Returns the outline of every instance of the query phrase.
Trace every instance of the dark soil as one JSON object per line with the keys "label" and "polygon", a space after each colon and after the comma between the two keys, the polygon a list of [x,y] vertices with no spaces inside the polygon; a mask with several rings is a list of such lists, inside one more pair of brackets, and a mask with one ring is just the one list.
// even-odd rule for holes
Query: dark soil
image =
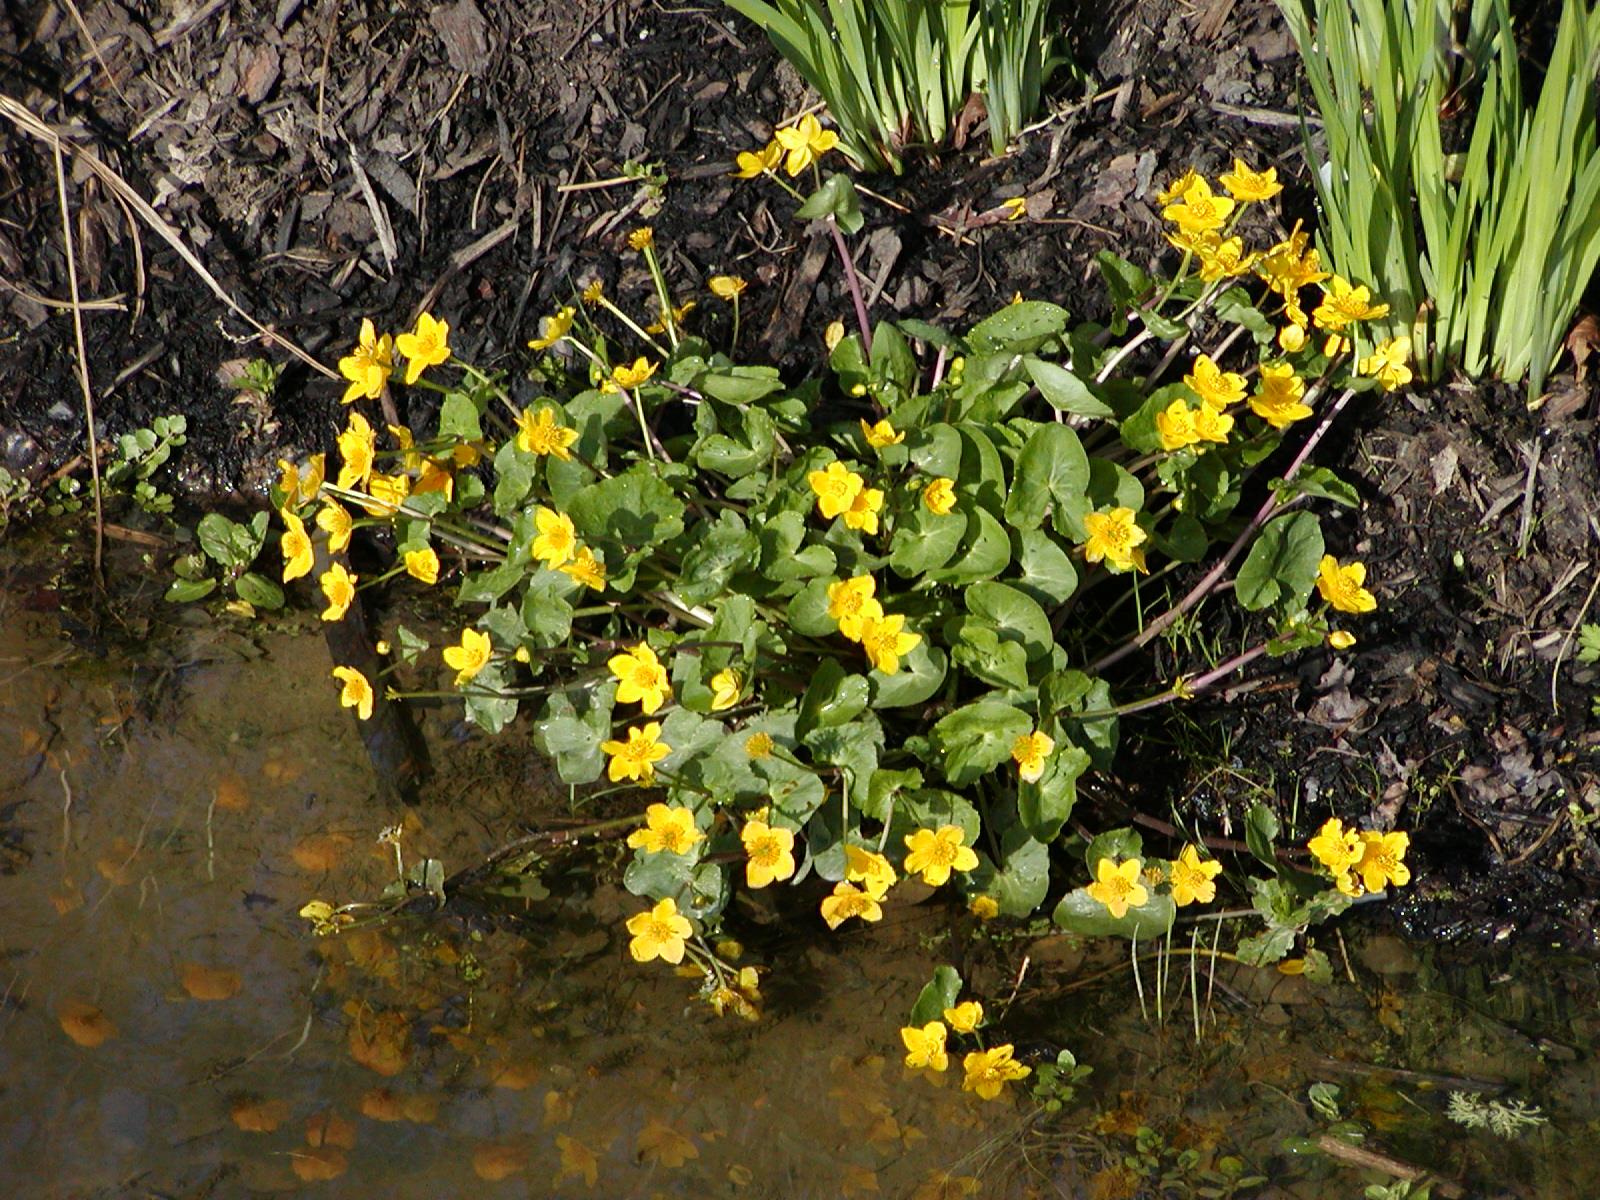
{"label": "dark soil", "polygon": [[[643,308],[649,280],[620,250],[627,231],[649,220],[672,279],[686,291],[717,270],[747,275],[743,349],[799,378],[818,366],[821,329],[849,306],[822,234],[793,223],[781,193],[729,178],[733,158],[810,102],[797,77],[750,27],[716,5],[678,9],[636,0],[359,4],[194,5],[181,20],[166,6],[97,2],[38,0],[0,13],[0,91],[99,157],[153,204],[240,307],[326,364],[345,351],[362,316],[397,329],[424,307],[450,320],[457,349],[481,365],[518,366],[539,319],[591,278]],[[1301,838],[1329,811],[1414,829],[1420,881],[1391,911],[1413,934],[1494,940],[1514,931],[1592,942],[1600,853],[1586,822],[1600,810],[1593,669],[1576,666],[1570,630],[1587,614],[1600,565],[1594,388],[1567,377],[1537,415],[1510,388],[1450,386],[1403,401],[1366,400],[1318,459],[1362,483],[1368,505],[1331,532],[1341,555],[1369,562],[1382,606],[1353,654],[1301,656],[1198,708],[1206,754],[1170,720],[1134,727],[1127,774],[1140,808],[1235,823],[1252,797],[1240,778],[1271,789]],[[1164,254],[1152,193],[1188,165],[1214,174],[1239,155],[1286,178],[1285,220],[1314,220],[1296,113],[1298,65],[1290,39],[1267,0],[1112,0],[1067,31],[1092,88],[1059,76],[1052,116],[1005,159],[983,159],[984,140],[867,185],[867,229],[855,241],[873,312],[961,324],[1019,293],[1104,317],[1094,254],[1107,247],[1138,262]],[[276,458],[326,447],[342,420],[336,383],[269,345],[69,155],[64,160],[82,296],[104,303],[85,314],[90,378],[103,438],[181,411],[192,439],[177,460],[179,488],[194,504],[260,504]],[[86,449],[54,161],[48,144],[0,120],[0,450],[8,467],[41,482]],[[286,365],[272,397],[224,385],[256,356]],[[1009,196],[1027,199],[1027,221],[998,222],[993,210]],[[665,174],[660,191],[621,177],[632,162]],[[1163,752],[1202,766],[1174,773]]]}

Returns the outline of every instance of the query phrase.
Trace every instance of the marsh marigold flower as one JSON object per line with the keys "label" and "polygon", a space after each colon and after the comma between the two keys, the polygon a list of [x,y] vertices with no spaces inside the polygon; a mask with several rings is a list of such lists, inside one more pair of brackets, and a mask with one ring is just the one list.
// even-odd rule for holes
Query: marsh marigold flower
{"label": "marsh marigold flower", "polygon": [[371,318],[363,318],[358,343],[352,354],[341,358],[338,364],[340,375],[349,382],[341,400],[345,404],[350,404],[359,398],[378,399],[392,369],[393,340],[388,333],[378,336]]}
{"label": "marsh marigold flower", "polygon": [[551,569],[557,569],[574,558],[577,548],[577,534],[570,517],[543,506],[537,506],[535,512],[535,522],[537,534],[531,546],[531,555]]}
{"label": "marsh marigold flower", "polygon": [[1389,314],[1389,304],[1371,304],[1369,289],[1365,285],[1354,286],[1342,277],[1334,273],[1328,283],[1323,284],[1324,300],[1312,313],[1312,320],[1316,327],[1325,331],[1342,332],[1352,322],[1378,319]]}
{"label": "marsh marigold flower", "polygon": [[889,419],[885,418],[871,424],[863,418],[860,422],[863,435],[870,446],[879,449],[905,442],[905,431],[896,431]]}
{"label": "marsh marigold flower", "polygon": [[1183,381],[1208,407],[1219,412],[1246,398],[1245,379],[1237,373],[1224,371],[1207,355],[1202,354],[1195,359],[1192,372],[1184,377]]}
{"label": "marsh marigold flower", "polygon": [[593,551],[587,546],[579,546],[573,560],[556,568],[592,591],[603,591],[606,586],[606,577],[603,565],[596,557]]}
{"label": "marsh marigold flower", "polygon": [[430,586],[437,583],[440,569],[440,562],[436,553],[431,546],[405,552],[404,563],[407,574]]}
{"label": "marsh marigold flower", "polygon": [[937,477],[924,488],[922,495],[923,504],[932,513],[939,516],[950,515],[956,504],[955,480],[945,477]]}
{"label": "marsh marigold flower", "polygon": [[614,393],[639,387],[654,375],[659,365],[641,356],[630,365],[619,365],[613,368],[611,375],[602,385],[601,392]]}
{"label": "marsh marigold flower", "polygon": [[921,873],[924,883],[937,888],[948,881],[952,870],[967,872],[978,866],[977,856],[972,849],[964,845],[965,833],[959,826],[943,825],[936,830],[923,828],[905,836],[904,841],[909,851],[904,864],[908,874]]}
{"label": "marsh marigold flower", "polygon": [[760,760],[771,756],[775,748],[775,741],[768,732],[758,730],[748,736],[744,744],[744,749],[747,757],[753,760]]}
{"label": "marsh marigold flower", "polygon": [[325,455],[320,453],[309,457],[304,476],[296,464],[282,457],[276,461],[280,471],[278,486],[283,498],[282,507],[299,507],[315,498],[323,483],[325,470]]}
{"label": "marsh marigold flower", "polygon": [[982,1100],[992,1100],[999,1096],[1006,1083],[1026,1078],[1031,1072],[1030,1068],[1014,1061],[1014,1048],[1010,1043],[967,1054],[962,1062],[965,1075],[961,1090],[975,1092]]}
{"label": "marsh marigold flower", "polygon": [[984,1011],[982,1004],[977,1001],[967,1001],[943,1010],[943,1016],[953,1031],[964,1034],[973,1034],[984,1019]]}
{"label": "marsh marigold flower", "polygon": [[869,619],[881,618],[884,610],[874,597],[875,581],[869,574],[830,584],[827,589],[829,617],[838,622],[841,633],[852,641],[861,641],[863,625]]}
{"label": "marsh marigold flower", "polygon": [[331,675],[342,683],[340,703],[342,707],[355,708],[359,719],[365,721],[371,717],[375,700],[373,689],[364,675],[355,667],[337,666],[332,669]]}
{"label": "marsh marigold flower", "polygon": [[746,280],[738,276],[718,275],[711,277],[708,281],[708,288],[712,294],[725,301],[731,303],[738,299],[746,289],[748,285]]}
{"label": "marsh marigold flower", "polygon": [[490,636],[480,631],[468,628],[463,630],[460,645],[445,647],[441,654],[447,666],[457,671],[454,685],[458,688],[476,676],[489,662],[492,646]]}
{"label": "marsh marigold flower", "polygon": [[842,881],[835,885],[833,893],[821,901],[821,914],[830,929],[836,929],[846,920],[856,916],[869,923],[881,920],[883,913],[878,900],[851,883]]}
{"label": "marsh marigold flower", "polygon": [[341,456],[342,464],[337,483],[340,488],[349,488],[366,483],[372,473],[375,453],[375,432],[365,418],[357,411],[350,414],[345,430],[337,437],[337,446]]}
{"label": "marsh marigold flower", "polygon": [[948,1056],[946,1048],[947,1029],[942,1022],[935,1020],[919,1028],[914,1026],[902,1027],[899,1034],[908,1052],[904,1061],[906,1067],[913,1070],[929,1069],[938,1072],[946,1071],[948,1064]]}
{"label": "marsh marigold flower", "polygon": [[1374,376],[1385,391],[1394,391],[1412,381],[1413,374],[1407,364],[1410,357],[1411,343],[1409,337],[1399,336],[1387,339],[1376,346],[1373,354],[1360,360],[1358,368],[1360,374]]}
{"label": "marsh marigold flower", "polygon": [[861,531],[874,536],[879,530],[879,514],[882,508],[884,494],[880,489],[863,487],[854,496],[848,508],[844,510],[842,517],[847,528]]}
{"label": "marsh marigold flower", "polygon": [[1173,861],[1171,870],[1172,898],[1175,906],[1182,907],[1194,903],[1210,903],[1214,901],[1216,892],[1214,879],[1222,870],[1222,863],[1211,860],[1201,860],[1196,847],[1189,845],[1184,847],[1177,859]]}
{"label": "marsh marigold flower", "polygon": [[1282,351],[1290,354],[1297,353],[1304,348],[1307,342],[1307,334],[1303,324],[1292,322],[1279,329],[1275,340]]}
{"label": "marsh marigold flower", "polygon": [[1155,424],[1162,448],[1167,451],[1176,451],[1194,444],[1200,440],[1195,424],[1195,412],[1183,399],[1174,399],[1166,408],[1155,415]]}
{"label": "marsh marigold flower", "polygon": [[1201,280],[1212,282],[1245,274],[1252,268],[1255,255],[1244,251],[1242,240],[1236,236],[1225,240],[1219,240],[1199,250]]}
{"label": "marsh marigold flower", "polygon": [[392,516],[410,495],[410,477],[403,474],[386,475],[375,472],[368,477],[367,488],[371,498],[370,502],[363,502],[362,507],[370,514],[376,516]]}
{"label": "marsh marigold flower", "polygon": [[626,928],[631,936],[629,951],[634,961],[642,963],[658,958],[675,966],[684,958],[686,939],[692,934],[692,924],[678,912],[675,901],[671,897],[660,900],[652,909],[637,914],[626,921]]}
{"label": "marsh marigold flower", "polygon": [[1354,829],[1346,830],[1339,818],[1329,818],[1307,844],[1308,851],[1336,877],[1344,875],[1360,860],[1363,850],[1359,833]]}
{"label": "marsh marigold flower", "polygon": [[774,882],[788,879],[795,873],[796,865],[793,855],[794,835],[791,830],[769,826],[766,822],[753,819],[746,823],[741,832],[741,839],[747,855],[746,876],[747,885],[753,889],[760,889]]}
{"label": "marsh marigold flower", "polygon": [[313,548],[302,519],[289,509],[283,509],[280,514],[286,526],[286,531],[280,538],[280,547],[285,563],[281,580],[286,583],[310,573],[314,562]]}
{"label": "marsh marigold flower", "polygon": [[1200,177],[1195,169],[1191,167],[1178,177],[1164,190],[1158,192],[1156,198],[1158,203],[1165,206],[1178,202]]}
{"label": "marsh marigold flower", "polygon": [[571,461],[569,447],[578,440],[578,431],[558,423],[556,410],[542,407],[536,415],[530,410],[525,409],[518,415],[516,443],[520,450],[539,456],[553,456],[564,461]]}
{"label": "marsh marigold flower", "polygon": [[425,311],[419,315],[414,331],[396,336],[395,346],[407,359],[405,381],[408,386],[414,384],[428,366],[441,365],[452,356],[448,343],[449,322],[437,320]]}
{"label": "marsh marigold flower", "polygon": [[1194,429],[1198,439],[1202,442],[1225,444],[1235,423],[1233,416],[1204,404],[1194,411],[1193,418]]}
{"label": "marsh marigold flower", "polygon": [[784,156],[784,148],[775,138],[758,152],[741,151],[736,155],[737,169],[733,174],[740,179],[752,179],[777,168]]}
{"label": "marsh marigold flower", "polygon": [[860,642],[873,666],[886,675],[897,674],[900,668],[900,659],[922,642],[921,635],[903,631],[904,615],[892,614],[880,618],[866,617],[862,622]]}
{"label": "marsh marigold flower", "polygon": [[1019,776],[1024,782],[1035,783],[1042,777],[1049,758],[1055,747],[1053,739],[1045,733],[1036,730],[1016,738],[1012,746],[1011,755],[1019,770]]}
{"label": "marsh marigold flower", "polygon": [[1410,872],[1403,859],[1409,844],[1409,834],[1400,831],[1385,833],[1373,831],[1363,831],[1359,834],[1361,849],[1361,857],[1354,867],[1367,891],[1377,891],[1392,883],[1397,886],[1403,886],[1410,881]]}
{"label": "marsh marigold flower", "polygon": [[320,614],[323,621],[336,621],[342,619],[356,596],[355,586],[359,577],[350,574],[342,563],[336,562],[319,578],[319,585],[328,601],[328,607]]}
{"label": "marsh marigold flower", "polygon": [[654,764],[671,754],[671,746],[659,740],[661,725],[657,722],[649,722],[643,728],[629,727],[627,742],[609,740],[602,743],[601,750],[611,757],[608,769],[608,776],[612,783],[632,779],[648,786],[654,779]]}
{"label": "marsh marigold flower", "polygon": [[1214,195],[1206,179],[1197,177],[1186,189],[1179,200],[1163,208],[1162,216],[1189,234],[1215,231],[1221,228],[1235,207],[1235,201],[1227,197]]}
{"label": "marsh marigold flower", "polygon": [[697,827],[694,814],[689,808],[653,802],[647,809],[645,826],[630,833],[626,843],[630,848],[641,849],[648,853],[665,852],[680,855],[686,854],[705,837]]}
{"label": "marsh marigold flower", "polygon": [[791,177],[796,176],[824,154],[838,145],[838,135],[833,131],[824,129],[814,115],[806,114],[794,125],[776,130],[774,136],[777,143],[787,152],[784,164],[785,171]]}
{"label": "marsh marigold flower", "polygon": [[742,681],[738,673],[730,669],[724,669],[714,674],[710,682],[712,693],[710,707],[713,712],[723,711],[734,706],[739,700],[742,690]]}
{"label": "marsh marigold flower", "polygon": [[861,476],[851,471],[841,462],[834,460],[825,470],[807,472],[807,481],[817,498],[818,509],[824,519],[832,520],[849,509],[864,486],[864,481]]}
{"label": "marsh marigold flower", "polygon": [[1296,375],[1292,364],[1286,363],[1265,363],[1261,365],[1258,386],[1249,403],[1251,410],[1275,429],[1282,430],[1294,422],[1312,416],[1312,409],[1303,402],[1303,381]]}
{"label": "marsh marigold flower", "polygon": [[671,699],[672,691],[666,671],[654,651],[648,644],[641,642],[630,651],[612,656],[608,661],[608,667],[619,682],[615,701],[624,704],[638,701],[646,714],[652,714],[667,700]]}
{"label": "marsh marigold flower", "polygon": [[982,921],[989,921],[999,916],[1000,911],[998,901],[992,896],[985,894],[973,896],[968,905],[968,911]]}
{"label": "marsh marigold flower", "polygon": [[1239,202],[1261,202],[1278,194],[1284,189],[1276,180],[1276,169],[1272,166],[1261,172],[1252,171],[1241,159],[1235,157],[1233,171],[1219,176],[1219,183]]}
{"label": "marsh marigold flower", "polygon": [[1346,650],[1354,646],[1357,640],[1354,635],[1344,630],[1334,630],[1328,634],[1328,643],[1336,650]]}
{"label": "marsh marigold flower", "polygon": [[1148,899],[1148,893],[1141,880],[1142,861],[1135,857],[1116,864],[1111,858],[1101,858],[1097,864],[1096,881],[1088,885],[1087,892],[1090,897],[1107,908],[1113,919],[1122,919],[1131,908],[1142,906]]}
{"label": "marsh marigold flower", "polygon": [[1377,602],[1373,594],[1364,588],[1366,566],[1358,561],[1341,566],[1334,556],[1325,554],[1320,561],[1317,588],[1322,598],[1338,611],[1354,614],[1370,612],[1376,610]]}
{"label": "marsh marigold flower", "polygon": [[880,901],[897,881],[898,876],[894,868],[883,855],[856,845],[846,845],[846,881],[862,884],[868,895]]}
{"label": "marsh marigold flower", "polygon": [[349,512],[336,502],[328,499],[318,511],[315,523],[328,534],[328,547],[331,553],[341,553],[349,546],[353,530],[353,520]]}
{"label": "marsh marigold flower", "polygon": [[1095,563],[1104,560],[1111,569],[1120,572],[1135,568],[1142,572],[1146,570],[1143,552],[1139,548],[1149,535],[1137,525],[1134,510],[1124,507],[1117,507],[1105,512],[1091,512],[1084,517],[1084,525],[1088,536],[1084,545],[1085,561]]}
{"label": "marsh marigold flower", "polygon": [[543,318],[541,335],[527,342],[529,348],[537,350],[548,349],[570,333],[577,310],[572,306],[562,306],[555,314]]}

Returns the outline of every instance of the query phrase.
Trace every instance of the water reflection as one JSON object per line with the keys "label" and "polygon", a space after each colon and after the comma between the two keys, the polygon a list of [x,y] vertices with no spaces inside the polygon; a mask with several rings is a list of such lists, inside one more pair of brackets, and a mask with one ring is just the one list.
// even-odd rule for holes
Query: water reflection
{"label": "water reflection", "polygon": [[[1121,948],[978,925],[934,903],[891,906],[881,925],[834,935],[753,913],[745,963],[759,967],[765,1011],[757,1023],[714,1015],[688,980],[630,962],[621,923],[638,908],[600,850],[547,854],[536,884],[507,876],[502,894],[314,939],[298,911],[310,898],[371,899],[419,859],[465,868],[527,820],[567,812],[565,792],[541,793],[532,753],[510,740],[455,740],[447,715],[430,718],[439,773],[430,803],[408,812],[378,807],[364,750],[326,682],[326,654],[315,635],[215,627],[186,611],[160,611],[158,635],[139,648],[96,655],[63,644],[59,622],[0,592],[0,783],[0,904],[6,916],[0,1129],[14,1177],[47,1181],[51,1195],[284,1193],[425,1198],[452,1195],[878,1197],[1222,1195],[1255,1174],[1272,1179],[1239,1194],[1348,1195],[1378,1175],[1282,1151],[1283,1137],[1325,1132],[1305,1093],[1319,1079],[1339,1085],[1336,1120],[1359,1120],[1397,1156],[1533,1196],[1590,1196],[1594,1170],[1578,1156],[1547,1153],[1559,1140],[1600,1136],[1600,1081],[1589,1053],[1598,1022],[1590,967],[1524,982],[1452,975],[1392,938],[1360,942],[1335,987],[1225,965],[1192,1003],[1185,960],[1168,969],[1157,1014],[1140,1015]],[[934,965],[955,959],[989,996],[1014,995],[1007,1030],[1020,1042],[1071,1046],[1096,1072],[1061,1113],[1037,1112],[1016,1094],[987,1105],[959,1089],[959,1078],[904,1070],[896,1032]],[[1453,1125],[1443,1115],[1450,1090],[1480,1083],[1546,1106],[1552,1124],[1512,1143]]]}

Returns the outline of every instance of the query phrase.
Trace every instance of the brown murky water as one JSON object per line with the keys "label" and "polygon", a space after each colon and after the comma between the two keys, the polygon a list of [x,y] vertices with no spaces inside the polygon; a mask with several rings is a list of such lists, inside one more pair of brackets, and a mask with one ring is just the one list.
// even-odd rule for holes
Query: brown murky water
{"label": "brown murky water", "polygon": [[[749,961],[761,965],[768,1009],[756,1024],[712,1015],[686,979],[629,961],[620,924],[639,904],[622,890],[614,853],[589,849],[551,857],[539,886],[501,912],[412,916],[320,939],[296,913],[308,899],[375,899],[396,874],[395,849],[377,836],[397,824],[405,863],[433,857],[449,872],[474,864],[530,818],[568,811],[568,794],[545,787],[517,733],[495,742],[466,736],[444,709],[426,721],[439,771],[424,805],[406,813],[377,805],[369,762],[332,685],[314,619],[220,626],[200,611],[153,607],[144,639],[76,644],[31,575],[0,548],[0,1143],[14,1195],[58,1197],[312,1195],[335,1197],[560,1196],[868,1197],[1226,1195],[1229,1178],[1267,1177],[1238,1195],[1346,1196],[1385,1176],[1283,1148],[1328,1128],[1306,1099],[1311,1083],[1338,1083],[1340,1116],[1364,1123],[1371,1148],[1463,1176],[1470,1188],[1528,1197],[1594,1196],[1600,1167],[1560,1148],[1600,1144],[1600,1075],[1591,1052],[1600,1024],[1593,968],[1441,967],[1429,953],[1350,928],[1349,973],[1325,990],[1273,973],[1220,972],[1195,1042],[1187,960],[1173,959],[1156,1021],[1157,968],[1144,965],[1145,1016],[1118,947],[1094,947],[1006,927],[983,930],[939,903],[892,906],[882,925],[834,936],[809,917],[751,926]],[[897,1029],[934,965],[960,960],[999,1009],[1028,957],[1007,1022],[1015,1037],[1071,1046],[1096,1072],[1060,1113],[1041,1112],[1020,1092],[990,1103],[902,1069]],[[1510,1142],[1444,1119],[1451,1080],[1461,1076],[1543,1108],[1551,1123]]]}

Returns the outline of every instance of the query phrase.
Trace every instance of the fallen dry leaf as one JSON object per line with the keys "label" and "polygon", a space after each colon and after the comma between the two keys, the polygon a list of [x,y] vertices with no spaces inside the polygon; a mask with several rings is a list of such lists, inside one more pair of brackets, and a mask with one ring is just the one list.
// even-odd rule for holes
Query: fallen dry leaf
{"label": "fallen dry leaf", "polygon": [[354,1123],[346,1120],[333,1113],[320,1113],[308,1118],[306,1125],[305,1136],[307,1145],[314,1147],[333,1146],[345,1149],[354,1149],[358,1132]]}
{"label": "fallen dry leaf", "polygon": [[490,1079],[494,1086],[510,1090],[524,1090],[537,1079],[540,1069],[538,1064],[529,1060],[499,1062],[490,1066]]}
{"label": "fallen dry leaf", "polygon": [[361,1114],[370,1119],[387,1123],[398,1122],[405,1119],[404,1100],[387,1088],[376,1088],[370,1090],[363,1095],[360,1106]]}
{"label": "fallen dry leaf", "polygon": [[82,1001],[70,1000],[62,1004],[57,1014],[61,1028],[78,1045],[88,1048],[95,1048],[117,1035],[116,1027],[99,1007]]}
{"label": "fallen dry leaf", "polygon": [[383,1013],[356,1022],[351,1028],[348,1039],[349,1052],[354,1061],[381,1075],[394,1076],[404,1069],[410,1057],[410,1023],[398,1013]]}
{"label": "fallen dry leaf", "polygon": [[500,1181],[525,1169],[527,1158],[525,1150],[496,1142],[477,1147],[473,1154],[473,1170],[478,1177],[487,1181]]}
{"label": "fallen dry leaf", "polygon": [[307,872],[322,873],[332,870],[351,844],[351,838],[340,834],[316,834],[303,839],[295,845],[291,853],[295,864]]}
{"label": "fallen dry leaf", "polygon": [[185,990],[193,999],[201,1001],[221,1001],[229,999],[238,994],[242,986],[242,980],[238,973],[230,969],[209,967],[196,963],[185,963],[180,965],[180,980]]}
{"label": "fallen dry leaf", "polygon": [[305,1182],[315,1182],[335,1179],[344,1174],[348,1166],[348,1159],[341,1150],[327,1147],[319,1147],[293,1152],[291,1159],[295,1175]]}
{"label": "fallen dry leaf", "polygon": [[218,779],[214,789],[214,802],[217,808],[227,811],[245,811],[249,806],[249,796],[245,782],[237,773],[228,772]]}
{"label": "fallen dry leaf", "polygon": [[286,1100],[264,1100],[254,1097],[238,1097],[231,1106],[230,1115],[236,1127],[245,1132],[258,1133],[272,1133],[290,1116],[291,1106]]}

